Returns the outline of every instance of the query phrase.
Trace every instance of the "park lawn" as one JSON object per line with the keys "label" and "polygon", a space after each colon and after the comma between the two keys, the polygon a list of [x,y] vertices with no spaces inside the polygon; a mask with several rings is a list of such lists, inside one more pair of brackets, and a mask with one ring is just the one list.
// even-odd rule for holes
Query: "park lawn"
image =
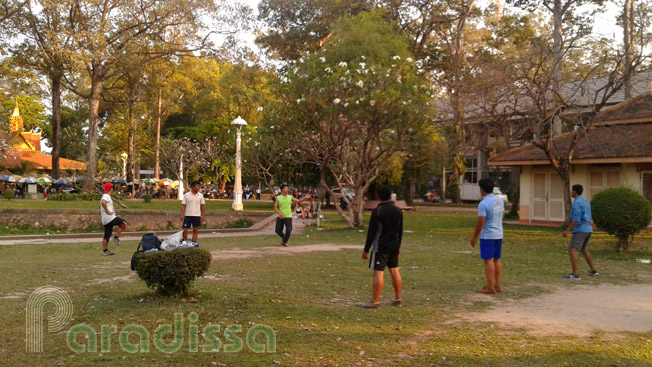
{"label": "park lawn", "polygon": [[[99,201],[66,201],[32,200],[13,199],[13,200],[0,199],[0,208],[13,209],[13,208],[28,209],[76,209],[99,210]],[[154,199],[150,202],[146,203],[142,200],[122,200],[127,208],[122,208],[116,203],[114,203],[115,208],[118,212],[121,210],[141,210],[176,211],[181,209],[180,200],[162,200]],[[268,200],[267,201],[245,200],[244,205],[245,211],[268,212],[273,212],[273,202]],[[231,200],[206,200],[206,210],[217,211],[230,211],[233,201]]]}
{"label": "park lawn", "polygon": [[[264,366],[287,365],[314,366],[428,366],[649,366],[652,362],[652,333],[643,334],[598,332],[590,337],[533,336],[520,329],[511,329],[484,323],[459,322],[458,314],[483,311],[492,304],[472,292],[483,284],[482,263],[477,253],[470,253],[469,239],[475,222],[474,214],[426,214],[417,212],[405,214],[405,234],[401,257],[405,307],[397,308],[386,305],[393,296],[388,274],[380,310],[366,310],[355,307],[356,303],[368,300],[371,290],[371,275],[360,256],[365,236],[364,230],[348,230],[335,214],[327,214],[323,230],[311,227],[289,240],[292,246],[326,244],[360,245],[360,249],[222,260],[214,260],[208,273],[214,279],[202,278],[195,283],[194,294],[200,303],[193,304],[157,296],[138,279],[127,281],[119,278],[130,276],[129,259],[136,244],[132,242],[115,249],[116,256],[100,257],[98,244],[0,246],[0,272],[5,275],[0,301],[2,325],[0,351],[4,365],[119,366],[191,365],[196,366]],[[510,229],[506,231],[504,254],[504,292],[494,297],[500,300],[525,298],[548,292],[553,288],[606,283],[625,284],[650,282],[649,269],[635,262],[636,257],[650,256],[652,247],[648,234],[635,240],[631,254],[614,255],[614,240],[598,233],[592,241],[592,252],[601,273],[600,277],[569,283],[561,279],[569,267],[564,240],[553,230]],[[61,287],[71,296],[74,308],[72,324],[87,323],[99,333],[100,325],[117,325],[119,330],[127,324],[139,323],[152,333],[159,324],[172,324],[174,312],[182,312],[185,317],[183,346],[177,353],[165,354],[152,347],[149,353],[125,353],[114,335],[109,353],[73,353],[66,345],[64,333],[46,334],[42,354],[25,353],[25,308],[28,295],[36,288],[45,285]],[[200,330],[208,323],[218,323],[223,327],[238,324],[244,329],[241,338],[254,323],[268,325],[277,331],[277,353],[254,354],[245,347],[239,353],[193,353],[188,351],[188,314],[198,313]],[[232,248],[249,249],[279,245],[276,236],[233,238],[208,238],[201,241],[203,247],[216,252]],[[219,334],[222,343],[229,344],[223,333]],[[591,307],[589,300],[580,307]]]}

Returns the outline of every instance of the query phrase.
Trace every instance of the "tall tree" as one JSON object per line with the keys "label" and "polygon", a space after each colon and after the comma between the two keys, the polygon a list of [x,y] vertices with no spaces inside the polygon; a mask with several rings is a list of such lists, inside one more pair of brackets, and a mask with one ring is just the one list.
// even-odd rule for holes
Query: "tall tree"
{"label": "tall tree", "polygon": [[[212,12],[215,8],[211,0],[171,0],[159,2],[144,2],[137,0],[122,1],[102,0],[98,1],[82,0],[74,0],[69,15],[72,26],[72,41],[76,51],[73,56],[77,71],[84,72],[91,88],[79,84],[80,79],[67,78],[68,88],[89,101],[89,117],[87,167],[87,175],[90,179],[85,180],[86,189],[92,188],[97,169],[97,150],[99,114],[101,96],[105,82],[126,71],[121,66],[135,54],[143,53],[142,58],[144,64],[167,54],[189,52],[189,48],[200,48],[205,46],[205,38],[198,39],[197,34],[202,27],[201,20],[206,12]],[[138,45],[145,44],[145,40],[157,46],[146,50],[137,49]]]}
{"label": "tall tree", "polygon": [[407,48],[407,42],[376,13],[359,15],[349,19],[342,19],[334,28],[333,35],[323,56],[313,54],[304,56],[286,75],[278,93],[283,99],[277,110],[275,118],[299,140],[294,143],[294,149],[320,168],[320,187],[329,194],[334,195],[327,181],[331,177],[339,187],[350,186],[355,194],[355,199],[343,198],[347,205],[347,212],[336,202],[336,209],[351,228],[363,224],[363,201],[367,190],[395,154],[409,146],[411,132],[430,122],[432,117],[427,92],[429,87],[418,73],[418,69]]}
{"label": "tall tree", "polygon": [[15,28],[23,37],[24,41],[13,48],[15,56],[43,75],[49,80],[52,112],[51,131],[50,139],[52,146],[52,177],[59,178],[59,162],[61,146],[60,130],[61,126],[61,108],[62,80],[69,63],[69,56],[71,52],[71,34],[69,30],[72,26],[69,18],[64,15],[71,11],[70,3],[50,0],[31,0],[12,18]]}

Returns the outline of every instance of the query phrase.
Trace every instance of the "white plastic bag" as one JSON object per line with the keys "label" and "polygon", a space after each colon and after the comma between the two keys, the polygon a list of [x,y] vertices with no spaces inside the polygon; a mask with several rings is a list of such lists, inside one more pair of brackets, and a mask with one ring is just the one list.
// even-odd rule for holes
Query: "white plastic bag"
{"label": "white plastic bag", "polygon": [[160,247],[162,250],[169,251],[176,249],[179,245],[183,238],[183,231],[179,231],[179,232],[173,234],[169,236],[163,240]]}

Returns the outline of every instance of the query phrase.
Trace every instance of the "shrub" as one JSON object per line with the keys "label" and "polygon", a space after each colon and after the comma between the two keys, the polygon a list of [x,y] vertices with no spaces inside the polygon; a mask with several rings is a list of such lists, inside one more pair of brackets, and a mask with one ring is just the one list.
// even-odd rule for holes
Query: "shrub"
{"label": "shrub", "polygon": [[152,200],[152,196],[151,194],[147,194],[143,196],[144,202],[146,203],[150,203]]}
{"label": "shrub", "polygon": [[211,255],[208,250],[194,247],[195,248],[180,248],[170,251],[160,251],[148,254],[140,254],[137,258],[135,268],[138,275],[145,282],[147,286],[166,296],[172,296],[176,295],[187,296],[191,283],[197,278],[202,275],[208,270],[211,260]]}
{"label": "shrub", "polygon": [[5,199],[10,200],[14,198],[15,194],[13,190],[8,189],[4,191],[3,196]]}
{"label": "shrub", "polygon": [[631,243],[635,234],[649,225],[652,218],[652,206],[648,200],[636,192],[630,189],[622,187],[615,187],[606,189],[595,195],[591,201],[593,220],[599,228],[618,238],[618,245],[617,249],[620,254],[626,251]]}

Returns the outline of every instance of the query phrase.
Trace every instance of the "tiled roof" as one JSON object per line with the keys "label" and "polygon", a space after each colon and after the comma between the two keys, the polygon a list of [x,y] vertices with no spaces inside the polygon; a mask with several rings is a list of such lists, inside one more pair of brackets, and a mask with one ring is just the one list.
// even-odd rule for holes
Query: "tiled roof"
{"label": "tiled roof", "polygon": [[[573,156],[572,163],[612,163],[635,162],[652,162],[652,123],[646,123],[597,125],[590,128],[584,136],[580,138]],[[522,147],[492,156],[488,161],[489,165],[525,165],[546,164],[550,163],[543,150],[532,145]],[[561,152],[567,151],[573,138],[577,132],[572,132],[553,138],[553,144]]]}
{"label": "tiled roof", "polygon": [[647,92],[642,95],[619,104],[603,111],[597,115],[594,121],[606,123],[629,122],[635,122],[652,121],[652,92]]}
{"label": "tiled roof", "polygon": [[[568,106],[568,113],[577,113],[593,105],[596,95],[600,96],[599,101],[606,91],[602,89],[610,82],[607,76],[583,81],[563,83],[560,87],[560,93]],[[505,95],[501,101],[495,106],[491,106],[492,101],[485,101],[476,97],[468,101],[463,101],[465,117],[470,120],[484,119],[491,109],[494,113],[511,115],[518,111],[522,112],[530,110],[534,102],[528,95]],[[637,72],[632,77],[632,95],[637,96],[652,90],[652,71]],[[436,101],[440,121],[453,118],[453,112],[448,98]],[[606,106],[613,106],[625,101],[624,89],[621,89],[608,99]]]}
{"label": "tiled roof", "polygon": [[[14,157],[8,158],[0,162],[0,166],[9,167],[18,167],[21,161],[26,161],[32,163],[36,169],[43,170],[48,170],[52,169],[52,156],[50,155],[34,151],[15,151],[13,153]],[[60,158],[60,169],[69,170],[86,170],[86,164],[82,162],[77,161],[64,158]]]}
{"label": "tiled roof", "polygon": [[[596,117],[594,125],[580,139],[573,155],[573,163],[613,163],[636,162],[652,162],[652,92],[648,92],[639,96],[621,103],[599,113]],[[532,145],[526,146],[495,155],[489,158],[488,165],[516,165],[549,164],[549,160],[543,150]],[[570,132],[554,138],[553,145],[561,152],[567,151],[573,138],[577,132]]]}

